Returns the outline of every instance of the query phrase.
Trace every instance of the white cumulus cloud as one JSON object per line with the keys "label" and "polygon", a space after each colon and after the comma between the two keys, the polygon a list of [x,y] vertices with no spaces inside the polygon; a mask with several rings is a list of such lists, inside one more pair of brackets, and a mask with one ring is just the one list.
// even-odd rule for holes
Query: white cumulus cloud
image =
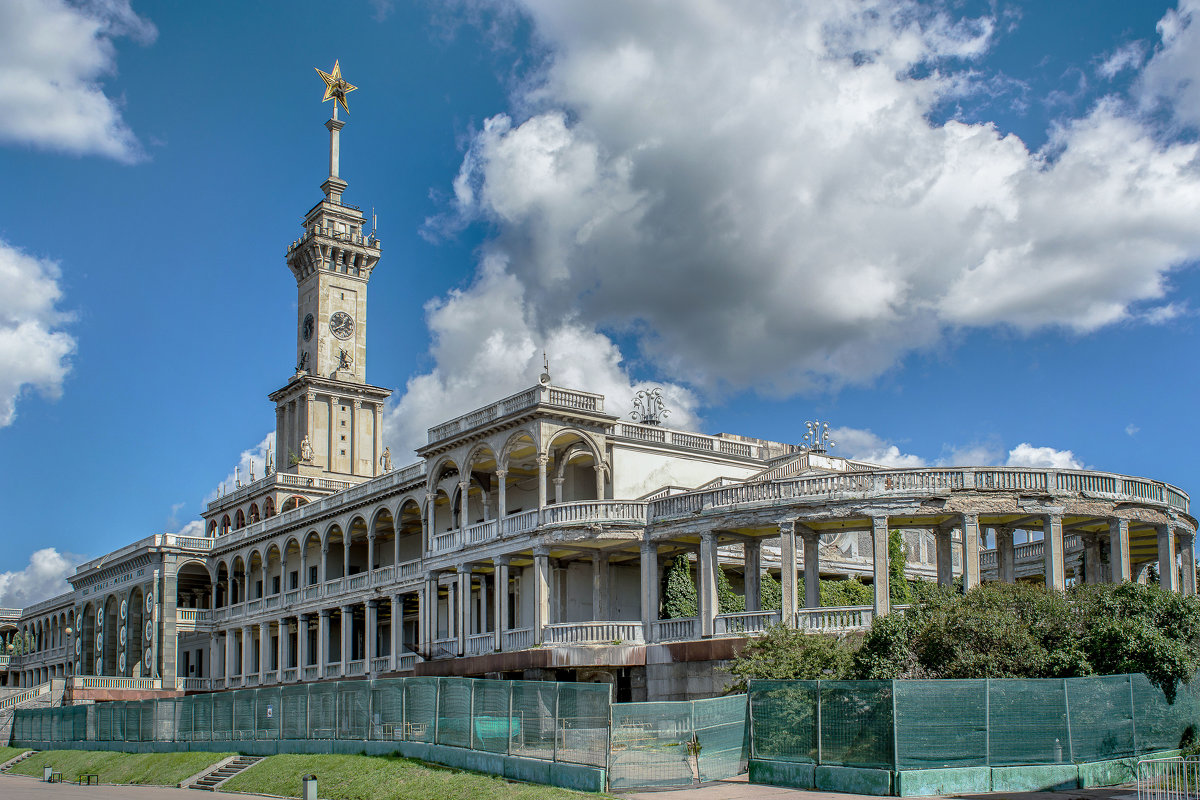
{"label": "white cumulus cloud", "polygon": [[27,387],[52,400],[60,396],[64,379],[70,368],[69,357],[75,352],[76,340],[61,328],[71,317],[58,308],[63,293],[59,283],[60,273],[57,263],[32,256],[0,240],[0,428],[11,424],[15,418],[17,402]]}
{"label": "white cumulus cloud", "polygon": [[631,378],[617,346],[606,336],[567,317],[545,327],[539,325],[521,283],[498,257],[486,260],[473,284],[427,304],[425,316],[433,337],[431,353],[437,365],[429,372],[410,378],[398,400],[389,406],[384,421],[384,440],[393,450],[398,467],[414,461],[413,449],[426,443],[427,428],[473,409],[535,385],[543,367],[543,349],[549,361],[553,384],[605,394],[606,412],[627,418],[636,391],[661,385],[671,414],[666,423],[678,427],[694,426],[696,399],[689,390],[673,384],[653,384]]}
{"label": "white cumulus cloud", "polygon": [[1066,469],[1083,469],[1084,465],[1071,450],[1060,450],[1050,447],[1043,446],[1039,447],[1026,443],[1020,443],[1014,448],[1010,450],[1006,466],[1041,468]]}
{"label": "white cumulus cloud", "polygon": [[204,500],[206,504],[217,498],[223,488],[225,494],[236,490],[238,480],[244,485],[250,482],[251,473],[256,480],[264,476],[267,454],[274,452],[275,432],[268,432],[260,442],[252,447],[242,451],[238,458],[234,469],[219,486],[214,488]]}
{"label": "white cumulus cloud", "polygon": [[0,108],[0,141],[83,155],[97,154],[129,163],[141,157],[142,151],[137,139],[122,118],[118,100],[105,94],[100,80],[116,72],[115,38],[127,36],[147,45],[158,35],[152,23],[133,12],[127,0],[93,0],[71,4],[62,0],[5,0],[0,3]]}
{"label": "white cumulus cloud", "polygon": [[34,550],[27,565],[20,570],[0,572],[0,607],[13,608],[22,608],[69,591],[70,587],[66,579],[73,574],[76,566],[84,561],[86,557],[60,552],[52,547]]}
{"label": "white cumulus cloud", "polygon": [[918,455],[902,452],[898,446],[886,440],[869,430],[845,427],[830,430],[830,437],[835,443],[835,452],[846,457],[885,466],[901,468],[913,468],[926,466],[926,460]]}
{"label": "white cumulus cloud", "polygon": [[[482,220],[496,227],[484,259],[502,262],[521,304],[520,323],[484,318],[473,337],[521,356],[501,368],[488,359],[459,357],[411,384],[395,411],[416,427],[417,409],[470,390],[485,398],[527,382],[541,334],[566,329],[611,344],[598,330],[627,333],[643,363],[710,399],[727,387],[780,395],[873,379],[911,351],[939,345],[950,329],[1001,326],[1027,333],[1054,327],[1084,334],[1120,321],[1170,318],[1170,272],[1200,257],[1200,150],[1195,142],[1167,140],[1131,104],[1108,98],[1056,127],[1042,151],[989,123],[936,122],[941,102],[973,90],[973,59],[988,50],[995,25],[991,18],[956,20],[930,6],[904,0],[832,0],[811,4],[710,2],[676,3],[520,1],[544,50],[538,71],[516,84],[510,109],[487,120],[471,141],[454,186],[459,223]],[[1185,18],[1191,3],[1161,26],[1162,40],[1146,71],[1184,73],[1197,58]],[[449,336],[443,308],[462,308],[465,295],[453,295],[430,314],[437,336]]]}

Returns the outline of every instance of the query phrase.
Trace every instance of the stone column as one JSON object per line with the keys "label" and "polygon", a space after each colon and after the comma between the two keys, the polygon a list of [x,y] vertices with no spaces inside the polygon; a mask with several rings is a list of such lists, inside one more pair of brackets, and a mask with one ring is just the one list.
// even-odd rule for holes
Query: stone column
{"label": "stone column", "polygon": [[602,500],[606,499],[604,470],[601,465],[596,465],[594,468],[595,474],[596,500]]}
{"label": "stone column", "polygon": [[374,574],[376,555],[376,536],[373,530],[368,533],[368,559],[366,569],[368,574],[367,585],[374,586]]}
{"label": "stone column", "polygon": [[937,579],[939,586],[948,587],[953,586],[953,553],[952,530],[946,526],[935,529],[935,540]]}
{"label": "stone column", "polygon": [[[350,563],[351,539],[349,531],[343,531],[343,553],[342,576],[344,582],[349,576]],[[343,591],[347,588],[343,582]]]}
{"label": "stone column", "polygon": [[341,609],[341,651],[342,675],[348,674],[349,663],[352,659],[353,637],[353,605],[343,605]]}
{"label": "stone column", "polygon": [[701,532],[699,552],[697,563],[698,607],[701,637],[710,638],[714,635],[715,617],[718,612],[717,583],[716,572],[718,568],[717,537],[710,531]]}
{"label": "stone column", "polygon": [[253,639],[251,626],[247,624],[241,630],[242,656],[242,667],[241,672],[244,686],[252,670]]}
{"label": "stone column", "polygon": [[427,521],[425,527],[425,542],[423,542],[422,553],[428,553],[431,549],[433,544],[432,540],[435,534],[436,512],[436,493],[430,491],[426,496],[427,500],[426,507],[426,513]]}
{"label": "stone column", "polygon": [[373,674],[374,670],[373,661],[377,657],[378,625],[378,601],[374,599],[366,600],[365,617],[364,646],[364,653],[366,661],[366,668],[369,674]]}
{"label": "stone column", "polygon": [[[400,658],[404,650],[403,629],[403,594],[398,593],[391,596],[391,665],[393,670],[398,670],[400,666]],[[418,614],[418,624],[420,624],[420,614]],[[421,593],[418,592],[418,599]]]}
{"label": "stone column", "polygon": [[643,628],[643,635],[647,643],[653,642],[654,622],[658,620],[659,606],[659,588],[657,544],[650,540],[643,540],[641,544],[640,571],[640,582],[641,594],[640,603]]}
{"label": "stone column", "polygon": [[744,542],[743,546],[744,568],[744,589],[745,611],[750,612],[756,612],[761,610],[761,540],[754,539]]}
{"label": "stone column", "polygon": [[597,551],[592,554],[592,620],[609,620],[608,575],[609,568],[607,554]]}
{"label": "stone column", "polygon": [[482,634],[487,632],[487,625],[489,624],[488,611],[488,604],[487,577],[486,573],[479,574],[479,602],[478,625],[477,633]]}
{"label": "stone column", "polygon": [[[218,651],[218,639],[217,634],[214,630],[209,637],[209,672],[208,677],[210,681],[218,676],[218,668],[219,664]],[[83,674],[87,674],[86,666]]]}
{"label": "stone column", "polygon": [[496,474],[498,493],[498,507],[496,516],[499,524],[507,515],[506,482],[507,470],[503,469],[497,469]]}
{"label": "stone column", "polygon": [[393,529],[393,582],[399,582],[400,576],[399,567],[400,563],[400,532],[398,526],[394,522]]}
{"label": "stone column", "polygon": [[329,615],[330,617],[330,609],[324,608],[319,610],[317,636],[317,664],[319,677],[324,677],[325,673],[325,668],[328,661],[329,649],[328,637],[330,632]]}
{"label": "stone column", "polygon": [[318,584],[323,584],[328,578],[328,555],[329,549],[328,544],[323,542],[321,545],[321,558],[318,567]]}
{"label": "stone column", "polygon": [[437,637],[436,633],[437,625],[437,605],[438,601],[437,586],[437,573],[431,571],[426,573],[424,584],[420,599],[419,618],[418,626],[422,652],[428,657],[432,655],[433,643]]}
{"label": "stone column", "polygon": [[[534,644],[541,644],[544,640],[544,633],[543,628],[549,620],[550,608],[550,569],[548,548],[541,546],[533,548],[533,585],[534,592],[533,613],[533,638]],[[544,480],[541,488],[544,494]],[[544,464],[541,472],[544,473]]]}
{"label": "stone column", "polygon": [[1110,553],[1110,578],[1113,583],[1121,583],[1133,580],[1130,560],[1128,520],[1120,518],[1109,518]]}
{"label": "stone column", "polygon": [[781,563],[782,613],[781,620],[783,625],[789,627],[795,627],[798,587],[796,568],[795,522],[790,520],[779,524],[781,547]]}
{"label": "stone column", "polygon": [[1000,582],[1010,584],[1015,582],[1015,558],[1013,529],[1009,528],[996,528],[997,577]]}
{"label": "stone column", "polygon": [[820,587],[819,554],[820,537],[818,532],[805,528],[802,533],[804,552],[804,576],[805,596],[804,600],[806,608],[820,608]]}
{"label": "stone column", "polygon": [[1087,584],[1098,584],[1102,582],[1101,546],[1099,538],[1095,535],[1088,533],[1080,533],[1084,545],[1083,568],[1083,582]]}
{"label": "stone column", "polygon": [[888,516],[872,517],[872,548],[874,603],[873,610],[876,617],[886,615],[890,610],[889,561],[889,541]]}
{"label": "stone column", "polygon": [[[459,529],[465,530],[470,525],[469,516],[469,480],[465,480],[458,483],[460,494],[460,500]],[[464,540],[463,544],[466,544]]]}
{"label": "stone column", "polygon": [[508,611],[509,595],[508,589],[509,583],[509,559],[505,557],[494,557],[493,561],[495,568],[495,601],[493,605],[495,612],[494,639],[494,648],[497,652],[503,649],[503,636],[509,615]]}
{"label": "stone column", "polygon": [[1196,568],[1195,545],[1195,534],[1180,529],[1179,536],[1179,549],[1182,572],[1181,591],[1186,596],[1192,596],[1196,594]]}
{"label": "stone column", "polygon": [[1156,525],[1159,580],[1160,587],[1168,591],[1174,591],[1178,590],[1177,581],[1177,570],[1174,531],[1170,524]]}
{"label": "stone column", "polygon": [[1065,572],[1063,556],[1063,539],[1061,523],[1061,516],[1052,514],[1043,516],[1043,549],[1045,580],[1047,588],[1057,591],[1065,591]]}
{"label": "stone column", "polygon": [[547,467],[548,457],[545,455],[537,455],[538,473],[538,497],[539,525],[544,521],[544,510],[547,504]]}
{"label": "stone column", "polygon": [[258,626],[259,628],[259,657],[260,661],[259,670],[259,685],[266,684],[266,673],[268,672],[270,657],[270,622],[260,622]]}
{"label": "stone column", "polygon": [[963,577],[964,591],[968,591],[980,585],[980,547],[981,533],[978,522],[978,516],[973,514],[963,514],[961,523],[962,527],[964,548],[963,559]]}
{"label": "stone column", "polygon": [[468,655],[468,641],[471,631],[470,606],[472,595],[472,566],[468,564],[458,566],[456,574],[456,606],[454,610],[456,617],[456,631],[458,643],[458,655]]}

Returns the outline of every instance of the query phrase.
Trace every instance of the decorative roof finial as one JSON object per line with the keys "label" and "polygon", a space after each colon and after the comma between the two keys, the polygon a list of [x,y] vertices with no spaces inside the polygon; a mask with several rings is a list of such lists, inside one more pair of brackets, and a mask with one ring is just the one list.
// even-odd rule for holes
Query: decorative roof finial
{"label": "decorative roof finial", "polygon": [[653,426],[660,425],[662,421],[670,412],[665,406],[662,389],[656,387],[650,390],[641,390],[636,393],[633,399],[634,409],[630,415],[634,421]]}
{"label": "decorative roof finial", "polygon": [[343,79],[340,69],[339,61],[335,60],[335,64],[330,74],[315,68],[325,84],[325,92],[322,101],[334,100],[333,113],[333,119],[337,119],[337,108],[339,104],[348,112],[348,105],[346,101],[346,95],[358,88]]}
{"label": "decorative roof finial", "polygon": [[816,420],[805,422],[807,431],[801,441],[801,448],[808,452],[822,454],[832,447],[837,445],[829,437],[830,426],[828,421],[822,422]]}
{"label": "decorative roof finial", "polygon": [[539,378],[539,382],[544,386],[549,386],[551,383],[551,378],[547,355],[545,349],[543,352],[544,370]]}

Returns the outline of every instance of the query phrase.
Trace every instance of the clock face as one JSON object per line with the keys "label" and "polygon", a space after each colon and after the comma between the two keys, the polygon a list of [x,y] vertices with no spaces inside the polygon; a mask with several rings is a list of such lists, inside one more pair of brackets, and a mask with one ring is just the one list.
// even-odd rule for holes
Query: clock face
{"label": "clock face", "polygon": [[313,334],[315,326],[314,316],[310,313],[304,318],[302,326],[302,336],[304,341],[309,341]]}
{"label": "clock face", "polygon": [[332,315],[329,322],[330,330],[337,338],[345,340],[350,338],[354,330],[354,322],[350,315],[343,311],[339,311]]}

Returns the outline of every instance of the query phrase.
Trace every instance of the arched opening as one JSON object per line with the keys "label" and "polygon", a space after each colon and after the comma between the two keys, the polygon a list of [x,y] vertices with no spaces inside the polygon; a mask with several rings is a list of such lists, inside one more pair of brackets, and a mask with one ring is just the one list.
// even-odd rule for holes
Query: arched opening
{"label": "arched opening", "polygon": [[548,498],[555,503],[603,499],[604,489],[604,474],[591,442],[575,431],[561,431],[551,440],[548,451],[549,456],[548,471],[551,484]]}
{"label": "arched opening", "polygon": [[459,469],[453,461],[444,461],[436,469],[434,480],[430,484],[434,492],[434,515],[433,534],[454,530],[459,526],[459,506],[451,500],[458,496]]}
{"label": "arched opening", "polygon": [[468,492],[468,526],[494,518],[496,514],[498,492],[496,474],[498,467],[498,460],[493,450],[486,446],[480,446],[470,454],[466,462],[470,478]]}
{"label": "arched opening", "polygon": [[224,535],[229,533],[231,529],[231,521],[227,513],[226,515],[223,516],[220,529],[221,534]]}
{"label": "arched opening", "polygon": [[500,469],[506,472],[504,477],[505,493],[505,515],[512,515],[538,508],[539,499],[537,449],[532,437],[527,433],[522,432],[511,438],[506,444],[501,456]]}
{"label": "arched opening", "polygon": [[259,600],[264,597],[265,589],[265,574],[263,558],[258,551],[253,551],[249,556],[247,579],[247,600]]}
{"label": "arched opening", "polygon": [[408,499],[402,505],[400,511],[396,546],[398,563],[403,563],[420,558],[425,545],[424,538],[424,521],[420,506],[414,499]]}
{"label": "arched opening", "polygon": [[263,513],[264,518],[269,518],[275,516],[275,506],[273,498],[268,497],[264,502]]}
{"label": "arched opening", "polygon": [[289,511],[304,505],[308,502],[305,498],[294,495],[289,497],[288,497],[281,508],[281,513]]}
{"label": "arched opening", "polygon": [[370,566],[374,569],[395,565],[396,549],[396,534],[393,517],[389,509],[384,508],[377,512],[372,523],[372,529],[374,536],[374,563]]}
{"label": "arched opening", "polygon": [[302,564],[301,545],[297,539],[293,538],[286,543],[283,554],[286,565],[283,570],[287,574],[283,575],[284,592],[299,590],[302,578],[300,571]]}
{"label": "arched opening", "polygon": [[321,570],[323,565],[321,540],[319,534],[315,531],[310,531],[306,536],[304,542],[304,561],[306,565],[307,573],[301,577],[304,585],[309,586],[317,585],[324,579]]}
{"label": "arched opening", "polygon": [[97,616],[95,607],[90,603],[85,604],[77,635],[78,639],[77,656],[79,663],[79,674],[92,676],[100,674],[97,665],[99,651],[101,642],[98,636],[96,620]]}
{"label": "arched opening", "polygon": [[103,646],[101,675],[110,676],[116,676],[120,674],[118,670],[119,636],[120,632],[119,603],[117,599],[110,595],[104,603],[103,618]]}
{"label": "arched opening", "polygon": [[325,553],[325,581],[344,577],[346,573],[343,532],[339,526],[333,524],[327,532],[324,545]]}
{"label": "arched opening", "polygon": [[369,563],[369,551],[368,530],[365,520],[361,517],[356,517],[351,521],[348,532],[350,546],[345,575],[349,576],[367,571],[372,567]]}
{"label": "arched opening", "polygon": [[282,573],[282,565],[281,552],[277,544],[271,544],[267,549],[264,561],[264,573],[265,595],[270,596],[277,596],[282,592],[284,584],[284,577]]}
{"label": "arched opening", "polygon": [[127,640],[125,653],[127,660],[123,674],[132,677],[140,677],[149,674],[143,663],[143,656],[148,636],[152,634],[152,627],[145,626],[145,596],[141,587],[135,587],[130,593],[128,598],[129,606],[126,626],[127,630]]}
{"label": "arched opening", "polygon": [[177,571],[176,579],[177,583],[177,608],[213,608],[213,585],[209,571],[200,561],[189,561],[182,565]]}
{"label": "arched opening", "polygon": [[245,602],[247,598],[247,581],[248,577],[244,560],[241,556],[236,556],[232,564],[230,579],[230,605],[237,605]]}
{"label": "arched opening", "polygon": [[241,509],[237,509],[235,516],[235,530],[239,530],[245,527],[246,521],[245,515]]}
{"label": "arched opening", "polygon": [[217,524],[215,520],[210,520],[208,526],[207,533],[208,531],[208,537],[212,538],[216,536],[218,531]]}
{"label": "arched opening", "polygon": [[256,503],[252,503],[249,508],[249,519],[250,523],[255,523],[261,520],[259,509]]}
{"label": "arched opening", "polygon": [[217,578],[214,587],[214,608],[221,607],[226,607],[230,605],[230,573],[227,564],[223,561],[219,561],[217,567]]}

